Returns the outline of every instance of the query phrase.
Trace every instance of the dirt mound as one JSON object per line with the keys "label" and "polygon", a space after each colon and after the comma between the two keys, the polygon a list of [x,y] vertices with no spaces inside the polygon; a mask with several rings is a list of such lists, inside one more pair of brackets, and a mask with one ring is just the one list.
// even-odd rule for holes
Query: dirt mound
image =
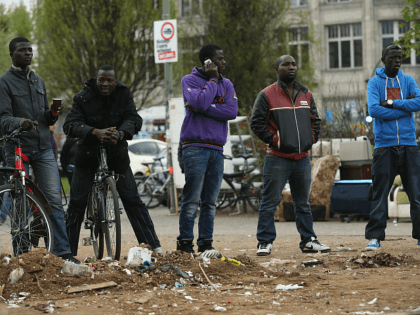
{"label": "dirt mound", "polygon": [[[94,259],[87,259],[93,267],[93,276],[82,276],[63,273],[64,260],[42,249],[37,249],[13,259],[1,257],[3,263],[10,262],[0,268],[0,285],[4,285],[2,296],[8,300],[15,298],[22,292],[30,293],[31,298],[37,295],[47,296],[51,299],[58,299],[63,298],[63,294],[67,295],[68,289],[79,286],[96,284],[114,281],[119,286],[107,288],[110,292],[123,289],[131,290],[136,289],[142,290],[147,289],[151,290],[155,287],[170,288],[176,286],[193,285],[210,285],[204,274],[208,274],[209,281],[217,283],[230,283],[246,275],[252,277],[273,276],[273,272],[264,268],[245,255],[234,257],[229,257],[241,262],[240,266],[229,260],[193,258],[190,254],[179,251],[170,251],[163,255],[153,256],[153,265],[146,272],[136,267],[125,266],[120,262],[108,260],[95,261]],[[24,270],[23,276],[14,284],[10,283],[9,279],[11,272],[20,268]]]}
{"label": "dirt mound", "polygon": [[394,256],[388,253],[382,252],[373,255],[369,255],[365,253],[352,259],[351,261],[365,268],[378,268],[379,266],[388,267],[395,267],[399,266],[412,264],[416,262],[411,256],[404,255]]}

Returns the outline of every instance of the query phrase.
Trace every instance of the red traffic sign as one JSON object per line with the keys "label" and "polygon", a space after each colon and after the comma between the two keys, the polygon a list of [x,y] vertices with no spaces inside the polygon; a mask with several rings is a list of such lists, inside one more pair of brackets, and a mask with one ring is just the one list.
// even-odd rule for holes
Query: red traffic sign
{"label": "red traffic sign", "polygon": [[161,35],[163,39],[168,40],[172,39],[175,33],[175,29],[173,24],[169,22],[167,22],[163,24],[161,30]]}

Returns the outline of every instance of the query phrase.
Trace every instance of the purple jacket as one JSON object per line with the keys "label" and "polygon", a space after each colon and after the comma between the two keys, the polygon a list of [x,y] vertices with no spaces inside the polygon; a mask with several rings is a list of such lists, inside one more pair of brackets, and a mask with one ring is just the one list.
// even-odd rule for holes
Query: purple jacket
{"label": "purple jacket", "polygon": [[181,131],[181,141],[184,148],[191,146],[199,146],[223,151],[223,147],[226,142],[228,129],[228,120],[235,119],[238,113],[238,101],[234,87],[230,80],[219,76],[218,84],[212,81],[199,69],[195,67],[192,73],[183,77],[181,84],[183,92],[184,104],[188,103],[197,111],[195,112],[190,109],[186,109],[186,115],[184,119]]}

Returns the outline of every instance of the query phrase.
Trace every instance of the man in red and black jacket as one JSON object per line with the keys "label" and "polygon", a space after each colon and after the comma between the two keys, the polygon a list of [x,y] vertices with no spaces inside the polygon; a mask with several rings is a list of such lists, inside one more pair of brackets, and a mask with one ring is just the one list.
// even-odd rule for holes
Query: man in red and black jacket
{"label": "man in red and black jacket", "polygon": [[320,126],[320,121],[312,94],[309,90],[295,81],[297,70],[295,59],[291,56],[285,55],[278,58],[275,62],[274,68],[277,75],[277,82],[267,87],[259,93],[253,107],[251,122],[251,128],[258,137],[267,144],[267,153],[264,165],[264,189],[259,214],[259,218],[257,231],[258,247],[257,255],[264,256],[271,254],[272,244],[277,236],[274,221],[274,215],[281,200],[281,193],[287,181],[289,182],[294,203],[297,229],[301,236],[300,249],[304,252],[327,252],[331,249],[327,246],[319,243],[313,229],[313,220],[309,200],[309,193],[311,182],[311,167],[307,152],[317,140]]}

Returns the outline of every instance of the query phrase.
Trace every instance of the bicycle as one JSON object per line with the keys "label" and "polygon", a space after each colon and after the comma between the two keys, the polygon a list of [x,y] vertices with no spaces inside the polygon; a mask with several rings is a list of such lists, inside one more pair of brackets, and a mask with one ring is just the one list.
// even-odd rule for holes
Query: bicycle
{"label": "bicycle", "polygon": [[[8,180],[8,184],[0,186],[0,192],[1,212],[5,219],[3,224],[0,227],[0,237],[1,251],[8,254],[12,252],[14,256],[18,256],[29,251],[34,248],[44,248],[48,251],[53,250],[54,239],[53,230],[49,216],[53,214],[52,210],[45,196],[33,181],[28,178],[24,167],[23,160],[28,158],[22,152],[20,137],[27,132],[19,128],[9,134],[2,137],[0,140],[14,144],[15,163],[15,167],[0,167],[0,173],[12,174]],[[38,124],[35,120],[34,125]]]}
{"label": "bicycle", "polygon": [[100,155],[99,161],[100,163],[98,169],[95,174],[94,182],[89,195],[85,221],[84,222],[84,228],[90,230],[90,237],[83,238],[83,245],[88,246],[93,245],[95,255],[97,259],[103,259],[104,247],[106,242],[107,253],[109,257],[114,260],[119,260],[121,252],[121,223],[118,193],[116,187],[116,177],[113,171],[108,170],[107,162],[106,149],[102,144],[99,149]]}
{"label": "bicycle", "polygon": [[[262,174],[257,174],[253,176],[247,181],[245,179],[253,172],[257,169],[257,165],[249,168],[245,168],[239,172],[233,173],[223,173],[223,180],[227,183],[230,188],[223,188],[220,190],[216,204],[216,209],[220,210],[229,207],[232,209],[236,207],[239,200],[243,200],[244,212],[246,212],[246,203],[248,203],[254,211],[259,211],[264,185],[264,179]],[[253,156],[251,153],[247,155],[237,155],[240,157],[244,158],[246,167],[248,164],[247,160]],[[233,160],[231,156],[224,155],[225,159]],[[234,179],[241,179],[239,181]]]}
{"label": "bicycle", "polygon": [[154,171],[152,167],[155,163],[141,163],[146,166],[148,174],[145,176],[137,177],[137,189],[141,198],[143,202],[145,202],[147,208],[154,208],[158,206],[166,201],[168,196],[168,185],[172,177],[172,172],[170,168],[165,168],[161,160],[165,157],[158,157],[153,159],[160,164],[162,170]]}

